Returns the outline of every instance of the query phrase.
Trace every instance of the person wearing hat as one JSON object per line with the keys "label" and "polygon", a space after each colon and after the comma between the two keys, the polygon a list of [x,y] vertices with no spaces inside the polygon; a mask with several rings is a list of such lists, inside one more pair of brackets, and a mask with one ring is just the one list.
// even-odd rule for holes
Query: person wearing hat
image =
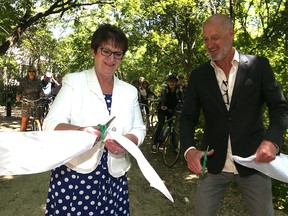
{"label": "person wearing hat", "polygon": [[157,144],[160,142],[159,137],[166,120],[171,119],[175,113],[175,111],[178,105],[179,105],[179,101],[181,102],[183,98],[183,92],[180,91],[177,85],[177,83],[178,79],[176,74],[169,74],[166,79],[167,85],[162,88],[159,105],[158,106],[158,125],[156,129],[155,133],[153,137],[152,151],[154,154],[157,150]]}
{"label": "person wearing hat", "polygon": [[55,85],[55,80],[54,80],[51,72],[46,72],[43,78],[42,77],[43,90],[44,92],[46,97],[50,97],[52,93],[52,89]]}
{"label": "person wearing hat", "polygon": [[[36,100],[45,95],[42,89],[42,85],[41,81],[37,78],[37,71],[35,67],[31,65],[31,66],[28,67],[27,74],[20,82],[18,90],[16,96],[16,100],[19,101],[24,98],[30,100]],[[21,114],[22,117],[21,122],[20,131],[26,131],[29,118],[31,115],[31,110],[30,105],[26,103],[22,103]],[[40,118],[41,111],[39,110],[38,114]]]}

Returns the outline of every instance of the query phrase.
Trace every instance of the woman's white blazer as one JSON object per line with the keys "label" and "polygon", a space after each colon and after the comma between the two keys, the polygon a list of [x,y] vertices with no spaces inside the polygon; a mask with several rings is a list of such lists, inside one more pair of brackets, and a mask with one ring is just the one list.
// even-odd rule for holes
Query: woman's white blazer
{"label": "woman's white blazer", "polygon": [[[111,111],[110,116],[107,108],[106,103],[95,72],[94,68],[88,70],[68,74],[64,76],[62,87],[54,101],[48,114],[44,121],[43,126],[44,130],[54,130],[57,125],[61,123],[66,123],[81,126],[96,126],[99,124],[104,124],[114,116],[116,117],[109,127],[121,135],[130,134],[134,134],[138,139],[138,146],[143,143],[146,133],[146,129],[142,119],[139,107],[137,89],[133,86],[120,80],[114,75],[114,85],[113,89]],[[69,168],[81,173],[91,173],[98,165],[102,155],[104,147],[104,143],[100,141],[89,150],[66,163]],[[118,177],[124,175],[129,169],[131,164],[127,153],[120,155],[114,155],[108,151],[108,168],[111,175]]]}

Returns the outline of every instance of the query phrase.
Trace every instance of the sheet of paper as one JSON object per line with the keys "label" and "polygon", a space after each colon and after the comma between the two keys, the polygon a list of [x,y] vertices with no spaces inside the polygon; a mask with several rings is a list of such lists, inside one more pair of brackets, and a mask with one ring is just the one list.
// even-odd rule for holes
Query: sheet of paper
{"label": "sheet of paper", "polygon": [[245,158],[234,155],[233,154],[233,159],[238,163],[244,166],[255,169],[263,173],[272,178],[288,183],[288,155],[282,154],[279,155],[275,157],[277,158],[269,163],[260,163],[255,161],[255,155]]}
{"label": "sheet of paper", "polygon": [[88,133],[84,133],[80,131],[73,131],[63,130],[61,131],[50,131],[18,132],[0,132],[0,175],[17,175],[38,173],[48,171],[65,163],[74,157],[88,150],[93,146],[96,136]]}

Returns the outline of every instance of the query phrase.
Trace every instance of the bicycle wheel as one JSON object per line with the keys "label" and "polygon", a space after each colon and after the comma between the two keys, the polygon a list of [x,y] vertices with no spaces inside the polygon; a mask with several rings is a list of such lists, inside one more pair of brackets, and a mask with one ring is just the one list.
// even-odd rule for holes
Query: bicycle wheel
{"label": "bicycle wheel", "polygon": [[144,123],[146,127],[146,131],[149,131],[150,125],[149,115],[147,114],[146,109],[147,106],[146,105],[141,103],[140,105],[141,113],[143,120]]}
{"label": "bicycle wheel", "polygon": [[171,133],[171,131],[169,131],[165,139],[163,149],[163,156],[164,164],[168,167],[173,167],[177,162],[179,158],[180,154],[180,146],[179,131],[174,129]]}
{"label": "bicycle wheel", "polygon": [[149,131],[150,129],[150,122],[148,114],[144,114],[143,118],[145,126],[146,126],[146,130]]}
{"label": "bicycle wheel", "polygon": [[37,119],[33,121],[33,131],[42,131],[42,129],[40,121]]}
{"label": "bicycle wheel", "polygon": [[30,119],[27,125],[27,130],[25,131],[33,131],[34,129],[34,128],[33,124],[34,126],[33,121],[32,123]]}
{"label": "bicycle wheel", "polygon": [[[153,148],[155,138],[155,134],[158,126],[158,121],[155,126],[155,128],[153,128],[151,139],[152,139],[151,150],[153,152],[157,153],[159,150],[160,143],[155,143],[156,147],[156,149]],[[162,137],[163,132],[161,132],[160,137]]]}
{"label": "bicycle wheel", "polygon": [[150,117],[150,130],[153,131],[154,131],[154,130],[156,127],[157,121],[158,123],[157,117],[157,113],[152,113],[152,115]]}

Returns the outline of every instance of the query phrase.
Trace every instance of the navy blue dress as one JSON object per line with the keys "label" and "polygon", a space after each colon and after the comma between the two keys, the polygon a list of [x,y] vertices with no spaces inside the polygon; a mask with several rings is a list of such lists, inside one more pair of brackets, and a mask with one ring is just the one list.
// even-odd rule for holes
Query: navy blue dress
{"label": "navy blue dress", "polygon": [[[112,177],[108,171],[107,162],[107,158],[108,150],[105,148],[99,164],[93,172],[86,174],[77,173],[77,172],[63,165],[53,170],[52,171],[49,188],[45,214],[47,216],[57,215],[62,216],[76,216],[80,215],[84,216],[88,216],[92,215],[96,216],[100,215],[129,216],[129,200],[127,176],[126,174],[118,178]],[[112,95],[104,95],[108,110],[110,111],[112,99]]]}

